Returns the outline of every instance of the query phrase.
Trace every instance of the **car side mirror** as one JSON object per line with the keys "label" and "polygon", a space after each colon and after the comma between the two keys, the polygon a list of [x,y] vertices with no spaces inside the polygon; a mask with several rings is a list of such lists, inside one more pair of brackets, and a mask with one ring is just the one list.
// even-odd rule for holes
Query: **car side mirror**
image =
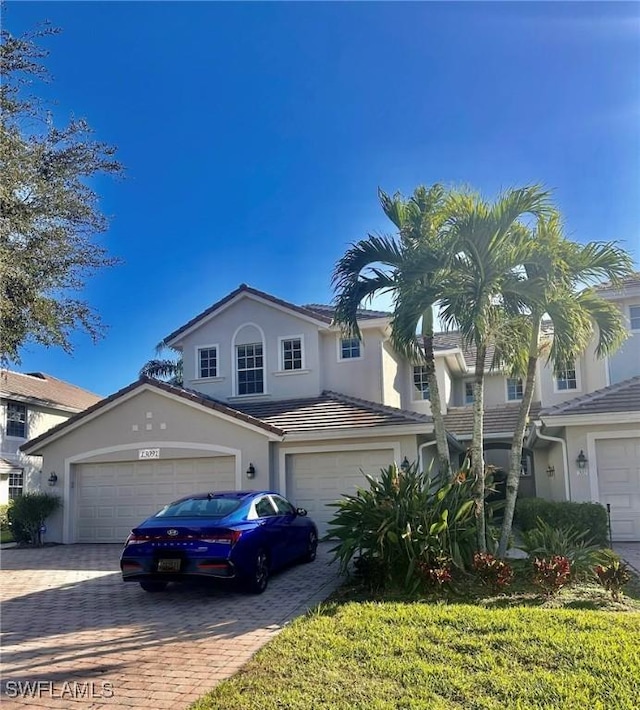
{"label": "car side mirror", "polygon": [[307,510],[303,508],[296,508],[296,514],[300,516],[306,516],[307,514]]}

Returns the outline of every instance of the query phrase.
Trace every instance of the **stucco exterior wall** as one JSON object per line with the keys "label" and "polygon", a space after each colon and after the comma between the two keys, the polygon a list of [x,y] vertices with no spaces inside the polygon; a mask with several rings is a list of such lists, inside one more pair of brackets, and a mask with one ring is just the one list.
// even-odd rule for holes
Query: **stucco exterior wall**
{"label": "stucco exterior wall", "polygon": [[618,304],[624,315],[629,329],[629,338],[624,342],[619,350],[609,358],[608,364],[610,380],[612,384],[625,380],[640,374],[640,330],[631,330],[630,315],[629,306],[635,306],[640,308],[640,296],[624,299],[618,302]]}
{"label": "stucco exterior wall", "polygon": [[388,341],[382,341],[381,346],[382,380],[382,392],[383,394],[382,403],[389,406],[397,407],[401,407],[402,403],[402,390],[399,376],[399,359],[397,355],[391,347]]}
{"label": "stucco exterior wall", "polygon": [[[317,324],[252,299],[246,298],[233,304],[183,338],[184,375],[186,386],[226,401],[235,395],[234,387],[235,345],[264,341],[264,375],[265,393],[275,399],[284,399],[318,395],[320,391],[319,334]],[[279,338],[301,337],[303,341],[303,370],[285,372],[281,370]],[[197,348],[218,345],[218,377],[210,379],[200,379],[198,375]]]}

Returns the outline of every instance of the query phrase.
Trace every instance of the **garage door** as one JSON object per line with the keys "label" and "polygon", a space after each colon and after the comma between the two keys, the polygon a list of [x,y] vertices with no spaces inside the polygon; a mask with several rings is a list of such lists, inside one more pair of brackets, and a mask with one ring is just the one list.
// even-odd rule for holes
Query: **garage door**
{"label": "garage door", "polygon": [[121,542],[125,540],[131,529],[172,500],[191,493],[213,490],[235,490],[235,457],[204,458],[157,461],[84,464],[76,466],[77,515],[76,538],[77,542]]}
{"label": "garage door", "polygon": [[336,512],[326,504],[338,500],[345,494],[353,494],[358,487],[365,487],[367,483],[362,472],[375,476],[379,474],[381,468],[385,468],[394,461],[394,450],[384,450],[293,454],[288,456],[287,479],[287,490],[288,496],[296,506],[306,508],[310,517],[317,523],[321,536],[326,532],[328,522]]}
{"label": "garage door", "polygon": [[611,505],[611,517],[612,537],[614,541],[640,541],[640,438],[620,438],[616,439],[599,440],[596,443],[598,480],[599,485],[600,503]]}

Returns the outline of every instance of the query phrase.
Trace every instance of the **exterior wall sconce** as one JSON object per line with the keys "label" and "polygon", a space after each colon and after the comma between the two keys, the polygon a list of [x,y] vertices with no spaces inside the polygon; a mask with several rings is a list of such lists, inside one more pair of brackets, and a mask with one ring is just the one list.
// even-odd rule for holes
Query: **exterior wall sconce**
{"label": "exterior wall sconce", "polygon": [[251,462],[246,472],[246,475],[248,479],[254,479],[256,474],[256,470],[253,464]]}
{"label": "exterior wall sconce", "polygon": [[579,471],[583,471],[586,469],[588,461],[587,457],[585,455],[583,450],[580,451],[577,457],[576,462]]}
{"label": "exterior wall sconce", "polygon": [[58,477],[56,473],[52,471],[47,479],[50,486],[55,486],[58,480]]}
{"label": "exterior wall sconce", "polygon": [[407,457],[405,456],[400,466],[400,467],[403,472],[407,472],[408,471],[410,467],[410,463]]}
{"label": "exterior wall sconce", "polygon": [[547,475],[549,478],[553,478],[555,475],[555,468],[553,465],[549,465],[546,470]]}

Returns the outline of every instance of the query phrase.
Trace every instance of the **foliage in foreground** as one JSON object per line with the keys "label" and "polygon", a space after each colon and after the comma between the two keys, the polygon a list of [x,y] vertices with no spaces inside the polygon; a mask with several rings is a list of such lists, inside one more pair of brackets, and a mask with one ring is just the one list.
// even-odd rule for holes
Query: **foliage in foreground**
{"label": "foliage in foreground", "polygon": [[602,546],[608,545],[608,526],[606,509],[599,503],[579,503],[571,501],[550,501],[538,498],[522,498],[517,501],[515,515],[515,522],[519,529],[525,532],[537,528],[539,520],[555,527],[571,527],[588,538],[595,544]]}
{"label": "foliage in foreground", "polygon": [[48,517],[58,510],[62,505],[61,499],[57,496],[46,492],[30,492],[17,497],[9,508],[9,515],[11,527],[11,531],[16,542],[28,544],[40,545],[42,541],[41,529]]}
{"label": "foliage in foreground", "polygon": [[293,623],[253,659],[244,670],[195,703],[194,710],[255,710],[325,708],[336,710],[382,710],[400,708],[444,710],[468,708],[530,710],[636,709],[640,688],[640,615],[556,609],[486,609],[465,605],[440,605],[396,603],[350,603],[329,606]]}
{"label": "foliage in foreground", "polygon": [[375,587],[394,582],[409,588],[415,588],[423,581],[439,584],[446,580],[451,564],[463,569],[469,564],[475,547],[475,526],[473,514],[473,484],[467,476],[467,469],[463,469],[453,480],[445,475],[431,475],[419,471],[414,463],[405,472],[394,464],[382,470],[378,480],[367,474],[369,489],[359,489],[355,495],[347,496],[334,505],[338,510],[329,525],[328,537],[338,539],[338,544],[332,550],[340,562],[342,573],[346,571],[351,560],[355,558],[356,570]]}

